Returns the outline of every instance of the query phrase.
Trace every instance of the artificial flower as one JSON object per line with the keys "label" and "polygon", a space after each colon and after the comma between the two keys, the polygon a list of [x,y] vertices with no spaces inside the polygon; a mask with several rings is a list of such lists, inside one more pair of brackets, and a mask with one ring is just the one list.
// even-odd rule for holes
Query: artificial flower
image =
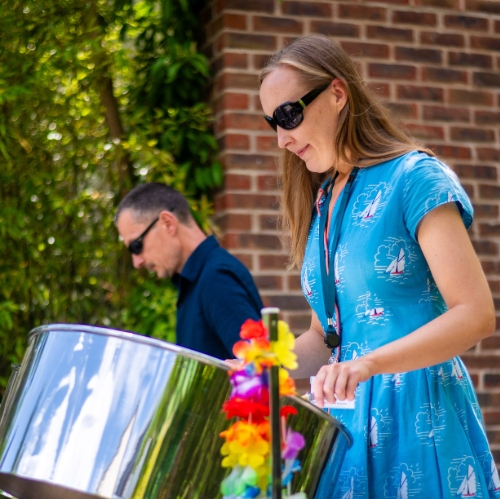
{"label": "artificial flower", "polygon": [[269,404],[255,402],[242,398],[234,397],[223,404],[223,411],[226,412],[226,418],[229,419],[233,417],[244,418],[255,423],[259,423],[264,421],[265,417],[269,416]]}
{"label": "artificial flower", "polygon": [[255,321],[251,319],[246,320],[241,327],[240,333],[240,337],[245,340],[253,339],[256,338],[260,338],[267,339],[267,330],[262,321],[263,320]]}
{"label": "artificial flower", "polygon": [[286,435],[285,444],[283,449],[282,454],[283,459],[288,460],[295,460],[299,451],[305,446],[305,440],[302,434],[289,430]]}
{"label": "artificial flower", "polygon": [[277,365],[282,365],[288,369],[295,370],[298,366],[297,361],[297,357],[293,350],[295,343],[295,337],[290,331],[287,324],[283,321],[278,321],[278,340],[271,343],[271,349],[276,358]]}
{"label": "artificial flower", "polygon": [[283,369],[279,369],[279,387],[280,395],[296,395],[296,390],[294,380],[290,376],[287,370]]}

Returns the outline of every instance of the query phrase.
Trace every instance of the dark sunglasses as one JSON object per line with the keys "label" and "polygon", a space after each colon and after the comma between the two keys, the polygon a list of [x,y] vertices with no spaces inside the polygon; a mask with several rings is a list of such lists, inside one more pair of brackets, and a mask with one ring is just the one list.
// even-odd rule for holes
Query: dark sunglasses
{"label": "dark sunglasses", "polygon": [[143,240],[146,235],[149,231],[159,219],[158,215],[151,223],[143,232],[139,237],[134,240],[128,245],[128,249],[130,253],[137,255],[141,254],[143,250]]}
{"label": "dark sunglasses", "polygon": [[276,131],[278,126],[284,129],[289,130],[293,129],[300,125],[303,120],[303,110],[322,92],[331,84],[327,84],[314,89],[295,102],[286,102],[276,108],[272,117],[265,115],[266,122]]}

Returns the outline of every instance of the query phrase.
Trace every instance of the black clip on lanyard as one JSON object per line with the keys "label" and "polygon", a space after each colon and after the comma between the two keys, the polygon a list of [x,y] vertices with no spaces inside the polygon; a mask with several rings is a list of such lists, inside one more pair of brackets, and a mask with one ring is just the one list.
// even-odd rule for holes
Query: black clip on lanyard
{"label": "black clip on lanyard", "polygon": [[[336,176],[327,188],[328,192],[326,199],[321,209],[319,237],[320,253],[320,261],[322,281],[322,286],[325,309],[327,316],[327,330],[324,339],[325,345],[332,351],[340,345],[341,341],[339,325],[335,326],[333,319],[335,311],[336,300],[335,272],[330,266],[328,274],[326,267],[325,234],[325,230],[328,221],[329,207],[332,196],[333,186]],[[350,173],[346,184],[344,190],[339,208],[335,230],[332,242],[332,254],[335,255],[341,228],[347,204],[352,186],[359,169],[358,167],[354,167]]]}

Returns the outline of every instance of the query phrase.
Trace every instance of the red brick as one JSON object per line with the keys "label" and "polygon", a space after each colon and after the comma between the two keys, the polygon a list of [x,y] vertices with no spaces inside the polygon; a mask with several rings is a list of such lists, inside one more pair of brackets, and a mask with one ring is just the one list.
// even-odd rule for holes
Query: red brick
{"label": "red brick", "polygon": [[276,190],[280,187],[278,185],[277,176],[275,175],[259,175],[257,178],[258,187],[259,191]]}
{"label": "red brick", "polygon": [[432,13],[425,12],[405,11],[394,11],[392,18],[393,23],[398,23],[422,26],[435,26],[437,23],[437,18],[436,14]]}
{"label": "red brick", "polygon": [[465,7],[467,11],[476,11],[484,13],[500,14],[500,3],[496,0],[491,1],[487,0],[466,0],[466,5]]}
{"label": "red brick", "polygon": [[287,279],[287,287],[289,290],[296,291],[301,291],[302,289],[301,282],[301,278],[299,273],[295,274],[288,274]]}
{"label": "red brick", "polygon": [[460,34],[447,34],[431,32],[422,32],[420,36],[420,40],[422,44],[433,45],[445,46],[458,47],[465,47],[465,37]]}
{"label": "red brick", "polygon": [[278,230],[279,216],[274,216],[267,214],[265,215],[260,215],[259,218],[259,226],[261,230],[271,230],[275,231]]}
{"label": "red brick", "polygon": [[492,57],[489,55],[473,53],[454,52],[450,52],[448,56],[448,61],[449,65],[454,66],[467,66],[485,68],[493,68]]}
{"label": "red brick", "polygon": [[286,0],[281,3],[282,12],[287,15],[305,16],[320,17],[332,17],[332,6],[328,4],[324,3],[319,3],[310,1],[304,2],[288,1]]}
{"label": "red brick", "polygon": [[474,204],[474,214],[476,219],[489,218],[498,218],[500,211],[498,206],[489,204]]}
{"label": "red brick", "polygon": [[[293,331],[295,335],[299,335],[303,332],[307,331],[311,324],[311,313],[304,313],[302,314],[297,314],[289,315],[288,323],[290,327],[291,331]],[[303,393],[309,392],[309,385],[307,384],[308,380],[306,380],[306,385],[304,388]],[[300,380],[295,380],[297,385],[297,389],[299,390],[297,381]]]}
{"label": "red brick", "polygon": [[233,231],[236,230],[247,231],[251,230],[252,222],[251,215],[241,214],[227,213],[217,219],[217,225],[223,232],[227,232],[229,230]]}
{"label": "red brick", "polygon": [[496,185],[492,185],[482,184],[480,185],[479,186],[479,192],[480,198],[484,200],[489,199],[496,200],[500,199],[500,186]]}
{"label": "red brick", "polygon": [[483,224],[479,224],[479,232],[480,236],[486,236],[484,237],[491,236],[496,237],[500,236],[500,224],[498,223],[491,223],[487,224],[485,223],[481,223]]}
{"label": "red brick", "polygon": [[495,355],[479,355],[461,354],[461,358],[469,369],[497,368],[500,367],[500,358]]}
{"label": "red brick", "polygon": [[221,34],[215,43],[219,52],[225,49],[265,50],[274,51],[277,47],[276,36],[247,33],[238,33],[229,32]]}
{"label": "red brick", "polygon": [[274,4],[268,0],[253,0],[250,2],[247,0],[215,0],[215,4],[214,2],[216,12],[220,12],[224,10],[238,10],[269,13],[274,13]]}
{"label": "red brick", "polygon": [[274,156],[270,156],[253,154],[250,155],[246,154],[225,153],[220,157],[226,171],[233,170],[258,170],[271,171],[276,166],[276,159]]}
{"label": "red brick", "polygon": [[459,104],[463,106],[477,105],[488,106],[493,105],[493,94],[485,92],[464,90],[454,89],[449,89],[449,102],[452,104]]}
{"label": "red brick", "polygon": [[275,136],[258,136],[256,139],[256,149],[259,151],[277,151],[278,149],[277,144],[277,140]]}
{"label": "red brick", "polygon": [[389,27],[379,26],[366,26],[366,33],[368,38],[379,39],[389,41],[413,41],[413,30],[409,29],[402,29]]}
{"label": "red brick", "polygon": [[464,29],[471,30],[487,32],[489,23],[488,24],[488,19],[468,16],[464,15],[444,15],[444,23],[447,28],[456,28],[460,30]]}
{"label": "red brick", "polygon": [[[489,388],[500,388],[500,374],[484,374],[484,387]],[[500,443],[500,431],[498,432],[490,432],[496,434],[492,442]],[[496,356],[496,363],[491,366],[493,367],[498,367],[499,362],[499,358]]]}
{"label": "red brick", "polygon": [[252,234],[248,233],[244,234],[237,234],[237,239],[240,247],[248,249],[263,250],[281,250],[281,243],[279,237],[275,235],[263,234]]}
{"label": "red brick", "polygon": [[491,291],[491,292],[496,294],[500,293],[500,280],[498,279],[488,279],[488,284]]}
{"label": "red brick", "polygon": [[[231,254],[237,258],[241,263],[243,263],[248,270],[252,271],[254,270],[253,265],[253,258],[252,254],[241,253],[233,251],[231,251]],[[223,247],[225,247],[224,244]]]}
{"label": "red brick", "polygon": [[301,34],[303,31],[303,23],[294,19],[262,16],[255,16],[253,20],[254,31],[269,31],[273,33],[292,33]]}
{"label": "red brick", "polygon": [[483,418],[486,425],[500,425],[500,411],[496,411],[484,410],[484,408],[482,408]]}
{"label": "red brick", "polygon": [[248,109],[249,105],[249,98],[248,94],[226,92],[214,102],[215,113],[222,112],[228,110],[244,110]]}
{"label": "red brick", "polygon": [[285,270],[288,265],[288,255],[276,255],[268,254],[266,255],[259,255],[259,268],[262,270]]}
{"label": "red brick", "polygon": [[487,166],[482,165],[482,166],[469,165],[459,164],[454,164],[453,169],[457,174],[460,178],[473,178],[478,179],[497,180],[497,170],[495,167]]}
{"label": "red brick", "polygon": [[458,121],[466,122],[470,121],[470,111],[465,107],[453,107],[435,106],[431,106],[423,105],[423,116],[424,120],[435,121],[460,122]]}
{"label": "red brick", "polygon": [[479,255],[494,256],[498,255],[498,244],[494,242],[490,241],[480,240],[482,241],[474,240],[472,242],[475,252]]}
{"label": "red brick", "polygon": [[259,290],[281,290],[283,285],[283,280],[281,276],[271,275],[254,275],[253,278],[256,285]]}
{"label": "red brick", "polygon": [[[407,5],[410,3],[410,0],[386,0],[382,3],[390,4]],[[380,0],[362,0],[365,2],[375,2],[380,3]]]}
{"label": "red brick", "polygon": [[407,47],[395,47],[395,54],[396,60],[400,60],[416,62],[433,63],[437,64],[441,63],[442,57],[442,53],[440,50],[426,49]]}
{"label": "red brick", "polygon": [[220,31],[224,29],[228,29],[247,30],[247,16],[227,13],[224,13],[216,19],[212,24],[211,28],[212,36],[214,36]]}
{"label": "red brick", "polygon": [[228,190],[250,190],[251,186],[251,177],[247,175],[239,174],[235,174],[227,173],[225,176],[225,188]]}
{"label": "red brick", "polygon": [[373,78],[394,79],[400,80],[404,79],[409,80],[414,80],[416,77],[416,67],[407,65],[395,64],[371,63],[368,66],[368,73],[369,77]]}
{"label": "red brick", "polygon": [[390,96],[390,88],[389,84],[380,82],[368,82],[367,86],[370,91],[378,97],[381,98],[389,98]]}
{"label": "red brick", "polygon": [[409,124],[404,127],[409,131],[409,133],[414,137],[424,141],[431,140],[444,140],[444,130],[442,127],[430,126],[414,124]]}
{"label": "red brick", "polygon": [[[496,51],[500,51],[500,39],[497,37],[487,37],[471,36],[470,40],[471,48],[479,49]],[[500,8],[500,2],[499,4]]]}
{"label": "red brick", "polygon": [[417,104],[405,103],[389,102],[384,104],[392,113],[392,114],[396,116],[400,119],[416,119],[418,115],[417,108]]}
{"label": "red brick", "polygon": [[[269,62],[272,56],[271,54],[254,54],[252,55],[253,63],[253,67],[259,71],[266,66]],[[258,77],[255,77],[255,80],[258,81]]]}
{"label": "red brick", "polygon": [[440,144],[427,144],[427,147],[431,149],[438,157],[453,159],[471,159],[471,151],[469,147],[452,146]]}
{"label": "red brick", "polygon": [[218,140],[220,148],[225,150],[230,149],[249,150],[250,146],[250,141],[248,135],[240,134],[226,134],[219,138]]}
{"label": "red brick", "polygon": [[423,87],[408,85],[397,85],[397,94],[398,98],[410,100],[425,100],[437,102],[442,102],[444,98],[444,93],[442,88],[430,87],[427,86]]}
{"label": "red brick", "polygon": [[356,57],[361,57],[378,58],[387,59],[389,56],[389,47],[388,45],[369,43],[354,42],[348,41],[341,41],[342,48],[351,56]]}
{"label": "red brick", "polygon": [[427,67],[422,68],[422,77],[423,81],[428,81],[448,83],[467,83],[467,72],[445,68]]}
{"label": "red brick", "polygon": [[343,23],[339,23],[328,21],[311,21],[311,26],[310,31],[314,33],[322,34],[327,36],[346,37],[359,37],[360,31],[359,26],[353,24]]}
{"label": "red brick", "polygon": [[227,68],[242,69],[246,69],[248,66],[248,57],[246,54],[230,53],[225,53],[212,61],[211,65],[211,69],[214,74],[218,72]]}
{"label": "red brick", "polygon": [[474,128],[451,127],[451,139],[455,141],[462,142],[490,142],[495,141],[495,134],[493,130],[489,130]]}
{"label": "red brick", "polygon": [[220,131],[231,129],[235,129],[269,131],[269,126],[265,121],[261,114],[230,112],[226,112],[218,121],[218,126]]}
{"label": "red brick", "polygon": [[478,148],[477,151],[478,156],[479,160],[483,161],[494,162],[500,162],[500,151],[499,149],[487,148]]}
{"label": "red brick", "polygon": [[293,311],[304,310],[311,310],[307,302],[303,296],[291,295],[267,295],[266,297],[269,302],[270,306],[278,307],[282,310],[289,310]]}
{"label": "red brick", "polygon": [[377,7],[370,7],[365,5],[341,4],[338,7],[338,16],[341,18],[346,18],[362,20],[379,21],[385,21],[387,16],[387,11],[385,8]]}
{"label": "red brick", "polygon": [[497,33],[500,33],[500,20],[496,20],[494,25],[495,29],[496,34]]}
{"label": "red brick", "polygon": [[482,87],[491,87],[496,89],[500,88],[500,73],[496,72],[475,72],[473,75],[473,81],[474,85]]}
{"label": "red brick", "polygon": [[259,86],[257,75],[243,73],[223,73],[216,81],[216,92],[221,92],[225,90],[231,88],[238,89],[257,90],[258,92]]}
{"label": "red brick", "polygon": [[488,125],[500,125],[500,112],[484,111],[475,111],[475,121],[477,124]]}
{"label": "red brick", "polygon": [[415,0],[415,5],[420,6],[432,7],[443,8],[448,8],[456,10],[460,9],[459,8],[459,4],[458,0]]}
{"label": "red brick", "polygon": [[[482,260],[481,263],[484,273],[488,275],[493,274],[500,274],[500,261],[488,261]],[[500,329],[500,317],[497,317],[497,329]]]}
{"label": "red brick", "polygon": [[226,209],[253,209],[257,208],[262,209],[276,210],[278,207],[276,200],[276,196],[272,195],[235,193],[226,193],[220,197],[220,204]]}

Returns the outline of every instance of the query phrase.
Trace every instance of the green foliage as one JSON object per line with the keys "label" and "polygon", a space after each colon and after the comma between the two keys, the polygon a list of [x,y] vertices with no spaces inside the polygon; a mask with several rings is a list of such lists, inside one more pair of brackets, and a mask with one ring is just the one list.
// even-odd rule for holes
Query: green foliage
{"label": "green foliage", "polygon": [[175,324],[175,292],[171,284],[132,270],[129,257],[119,240],[113,221],[115,208],[125,192],[141,181],[165,181],[185,194],[191,202],[197,220],[206,228],[211,210],[209,199],[211,191],[222,183],[222,168],[216,160],[217,144],[211,132],[211,112],[202,101],[209,65],[194,43],[200,0],[44,0],[9,0],[0,7],[0,307],[0,384],[4,386],[12,363],[21,361],[29,330],[43,323],[66,322],[97,324],[133,330],[172,341]]}

